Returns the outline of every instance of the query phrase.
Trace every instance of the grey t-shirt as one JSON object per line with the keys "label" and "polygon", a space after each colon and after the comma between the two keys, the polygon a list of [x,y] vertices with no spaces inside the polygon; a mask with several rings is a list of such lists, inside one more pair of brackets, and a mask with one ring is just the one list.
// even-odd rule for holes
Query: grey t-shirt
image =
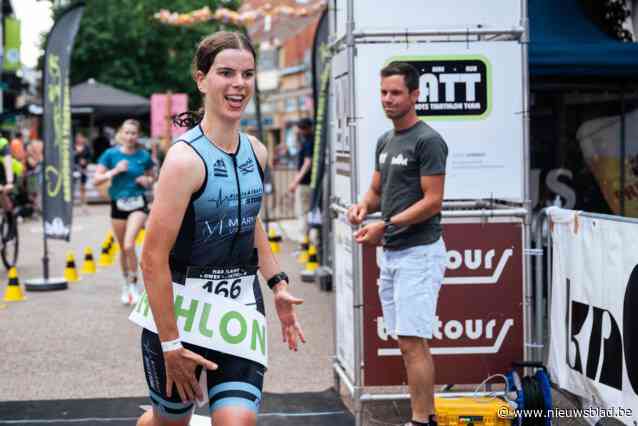
{"label": "grey t-shirt", "polygon": [[[424,122],[420,121],[409,129],[398,131],[392,130],[385,133],[378,139],[375,157],[375,170],[381,173],[381,211],[383,218],[389,218],[405,210],[424,197],[420,181],[421,176],[445,175],[448,150],[446,143],[438,133]],[[388,249],[402,249],[418,245],[430,244],[438,240],[442,234],[441,215],[438,214],[421,223],[407,226],[397,226],[393,225],[386,227],[383,242],[384,247]]]}

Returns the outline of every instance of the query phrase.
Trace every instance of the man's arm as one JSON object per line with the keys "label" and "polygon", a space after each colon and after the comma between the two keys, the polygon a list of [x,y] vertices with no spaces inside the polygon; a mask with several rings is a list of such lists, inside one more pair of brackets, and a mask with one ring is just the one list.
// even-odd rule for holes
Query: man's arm
{"label": "man's arm", "polygon": [[364,204],[366,208],[368,213],[372,213],[376,212],[380,210],[381,188],[381,175],[379,171],[374,171],[372,177],[371,185],[368,190],[364,195],[364,196],[360,204]]}
{"label": "man's arm", "polygon": [[295,176],[289,187],[289,192],[294,192],[297,188],[304,177],[310,170],[312,165],[312,157],[305,157],[301,168]]}
{"label": "man's arm", "polygon": [[[415,203],[405,210],[389,218],[390,223],[395,225],[402,226],[420,223],[435,215],[441,211],[442,205],[444,181],[445,175],[435,175],[431,176],[422,176],[420,179],[421,187],[424,194],[423,198]],[[357,231],[354,235],[357,242],[363,244],[378,245],[382,238],[387,223],[379,221],[368,224]]]}
{"label": "man's arm", "polygon": [[420,181],[421,187],[424,194],[423,198],[405,210],[389,218],[391,223],[398,226],[410,225],[420,223],[439,213],[442,208],[445,175],[435,175],[433,176],[421,176]]}
{"label": "man's arm", "polygon": [[372,179],[370,187],[359,203],[355,204],[348,210],[347,215],[348,220],[351,224],[358,225],[362,223],[367,214],[379,211],[380,207],[381,191],[381,177],[380,172],[375,170],[373,173]]}

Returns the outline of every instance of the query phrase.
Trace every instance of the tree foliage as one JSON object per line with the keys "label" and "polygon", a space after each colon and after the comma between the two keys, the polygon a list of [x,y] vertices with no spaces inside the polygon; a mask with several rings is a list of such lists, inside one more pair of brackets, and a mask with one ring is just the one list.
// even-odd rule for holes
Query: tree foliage
{"label": "tree foliage", "polygon": [[[213,10],[218,6],[219,0],[173,0],[169,2],[161,0],[85,0],[86,7],[74,45],[71,62],[71,85],[93,78],[100,82],[147,97],[154,93],[170,91],[188,93],[192,106],[199,103],[199,94],[192,80],[190,68],[196,45],[206,35],[223,28],[222,24],[212,22],[189,27],[172,27],[159,22],[152,16],[161,9],[169,6],[172,11],[187,12],[207,5]],[[223,7],[237,7],[236,2],[223,2]],[[54,8],[54,17],[59,16],[64,9]]]}
{"label": "tree foliage", "polygon": [[624,41],[632,41],[633,39],[631,32],[622,27],[631,13],[628,8],[625,0],[583,0],[585,6],[589,16],[606,34],[616,39]]}

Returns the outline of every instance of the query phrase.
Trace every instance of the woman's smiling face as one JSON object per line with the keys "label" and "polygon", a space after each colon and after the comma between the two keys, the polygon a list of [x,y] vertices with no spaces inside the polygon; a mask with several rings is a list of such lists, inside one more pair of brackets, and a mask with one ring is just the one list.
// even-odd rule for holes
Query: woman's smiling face
{"label": "woman's smiling face", "polygon": [[197,83],[199,89],[205,96],[206,109],[223,118],[234,121],[239,120],[242,113],[253,93],[255,81],[255,61],[251,52],[243,49],[225,49],[217,54],[213,63],[207,74],[197,71]]}

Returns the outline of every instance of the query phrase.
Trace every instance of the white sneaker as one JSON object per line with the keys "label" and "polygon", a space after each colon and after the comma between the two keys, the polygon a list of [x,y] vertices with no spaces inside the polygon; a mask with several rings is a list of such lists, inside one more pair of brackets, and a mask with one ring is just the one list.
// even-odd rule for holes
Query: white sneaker
{"label": "white sneaker", "polygon": [[137,283],[129,283],[128,286],[128,292],[130,300],[130,304],[132,305],[136,305],[141,295]]}
{"label": "white sneaker", "polygon": [[129,284],[125,282],[125,283],[122,284],[121,297],[121,302],[123,305],[127,305],[131,303],[131,301],[129,289]]}

